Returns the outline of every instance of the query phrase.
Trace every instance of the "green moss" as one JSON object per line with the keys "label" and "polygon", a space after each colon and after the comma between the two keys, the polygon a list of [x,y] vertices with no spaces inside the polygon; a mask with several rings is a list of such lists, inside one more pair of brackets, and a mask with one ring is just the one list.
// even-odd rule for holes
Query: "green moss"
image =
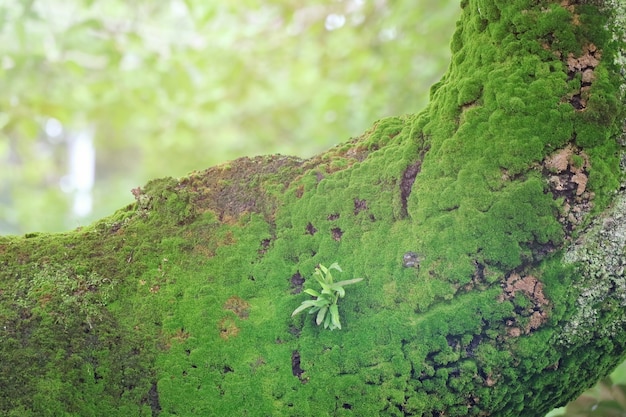
{"label": "green moss", "polygon": [[474,102],[479,98],[482,88],[481,79],[472,78],[467,80],[459,85],[459,93],[458,97],[457,102],[459,106]]}

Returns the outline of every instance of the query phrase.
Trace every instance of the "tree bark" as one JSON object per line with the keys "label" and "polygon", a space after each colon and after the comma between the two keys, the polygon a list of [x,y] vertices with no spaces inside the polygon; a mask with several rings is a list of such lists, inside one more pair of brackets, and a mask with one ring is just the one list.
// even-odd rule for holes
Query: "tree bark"
{"label": "tree bark", "polygon": [[[624,140],[624,38],[619,21],[625,2],[462,0],[463,14],[452,42],[452,62],[446,75],[431,90],[431,104],[419,114],[380,120],[368,132],[309,160],[280,156],[244,158],[178,179],[160,179],[132,191],[138,201],[93,225],[63,234],[0,238],[0,411],[3,415],[318,416],[540,416],[574,398],[623,360],[626,343],[626,282],[625,278],[626,198],[620,161]],[[315,288],[314,267],[338,262],[343,270],[334,279],[366,278],[348,287],[338,306],[343,329],[331,331],[316,326],[314,316],[290,313],[308,297],[302,289]]]}

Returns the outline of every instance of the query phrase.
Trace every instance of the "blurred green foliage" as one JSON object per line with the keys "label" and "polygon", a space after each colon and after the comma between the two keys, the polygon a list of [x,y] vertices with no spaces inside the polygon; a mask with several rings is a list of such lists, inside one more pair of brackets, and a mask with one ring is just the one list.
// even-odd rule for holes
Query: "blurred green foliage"
{"label": "blurred green foliage", "polygon": [[[352,0],[301,2],[290,0],[250,0],[237,2],[182,0],[124,2],[120,0],[22,0],[0,3],[0,159],[0,234],[66,230],[102,217],[133,200],[129,189],[146,183],[152,177],[179,176],[241,156],[276,152],[307,157],[364,131],[378,118],[420,111],[427,102],[427,90],[440,76],[449,62],[449,43],[460,8],[456,0],[436,1]],[[83,220],[70,215],[70,196],[60,191],[59,182],[67,172],[67,153],[64,140],[44,134],[51,123],[69,133],[89,128],[94,130],[97,164],[93,213]]]}

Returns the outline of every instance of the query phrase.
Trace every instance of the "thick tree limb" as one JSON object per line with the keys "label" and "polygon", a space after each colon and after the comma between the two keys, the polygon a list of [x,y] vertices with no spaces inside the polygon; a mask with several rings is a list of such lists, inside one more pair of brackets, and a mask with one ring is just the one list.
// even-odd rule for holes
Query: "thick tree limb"
{"label": "thick tree limb", "polygon": [[[616,27],[611,9],[587,2],[463,0],[464,14],[452,42],[453,58],[448,74],[432,89],[432,104],[419,115],[379,120],[369,132],[310,160],[277,156],[238,160],[177,180],[164,178],[132,191],[138,202],[89,227],[66,234],[0,238],[0,338],[1,412],[7,415],[233,415],[538,416],[572,399],[623,360],[626,341],[624,314],[626,291],[623,260],[626,219],[620,160],[624,137],[623,40]],[[340,280],[363,277],[365,281],[348,288],[338,307],[343,330],[327,332],[304,315],[292,317],[316,265],[336,262],[345,270]]]}

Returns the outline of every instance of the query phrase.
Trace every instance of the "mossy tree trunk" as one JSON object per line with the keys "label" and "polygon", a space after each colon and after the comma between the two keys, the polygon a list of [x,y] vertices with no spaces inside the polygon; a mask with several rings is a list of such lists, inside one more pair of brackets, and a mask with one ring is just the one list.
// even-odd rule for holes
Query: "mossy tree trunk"
{"label": "mossy tree trunk", "polygon": [[[112,415],[209,416],[538,416],[570,400],[623,360],[626,343],[626,284],[623,258],[626,235],[626,196],[621,184],[620,157],[624,138],[623,35],[619,30],[625,2],[462,0],[463,14],[452,42],[453,60],[445,77],[432,88],[431,105],[419,114],[381,120],[363,135],[309,160],[279,156],[240,159],[181,179],[159,179],[133,191],[137,202],[92,226],[63,234],[0,238],[0,414],[11,416]],[[329,331],[315,325],[314,316],[290,314],[307,297],[302,288],[317,288],[312,276],[316,265],[336,262],[344,269],[335,279],[365,278],[347,289],[338,306],[343,330]]]}

